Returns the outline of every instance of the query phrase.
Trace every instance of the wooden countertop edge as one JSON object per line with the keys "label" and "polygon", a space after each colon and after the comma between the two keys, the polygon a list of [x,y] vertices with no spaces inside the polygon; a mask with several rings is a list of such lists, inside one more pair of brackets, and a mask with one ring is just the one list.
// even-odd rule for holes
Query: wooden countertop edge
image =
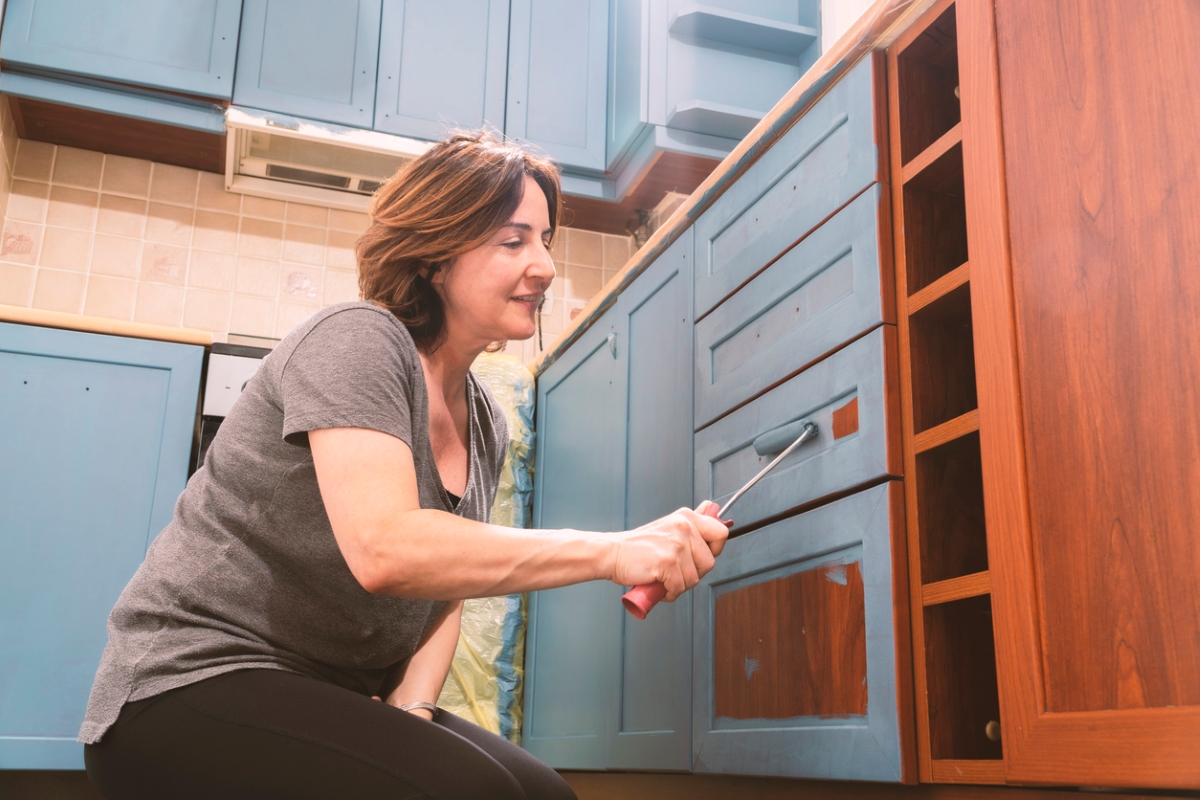
{"label": "wooden countertop edge", "polygon": [[112,319],[0,304],[0,321],[80,331],[207,346],[212,343],[212,333],[202,330]]}
{"label": "wooden countertop edge", "polygon": [[551,364],[611,306],[622,291],[660,255],[775,141],[842,75],[872,51],[889,45],[937,0],[877,0],[868,10],[807,72],[683,203],[597,294],[542,353],[527,365],[536,377]]}

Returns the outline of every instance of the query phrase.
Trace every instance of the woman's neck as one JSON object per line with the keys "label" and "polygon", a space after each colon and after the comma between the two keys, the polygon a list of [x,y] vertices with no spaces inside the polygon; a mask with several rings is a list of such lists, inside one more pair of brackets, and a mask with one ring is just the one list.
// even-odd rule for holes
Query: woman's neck
{"label": "woman's neck", "polygon": [[420,352],[420,356],[429,391],[437,391],[441,393],[448,405],[453,403],[465,395],[466,387],[466,376],[471,366],[483,348],[463,348],[448,338],[432,353]]}

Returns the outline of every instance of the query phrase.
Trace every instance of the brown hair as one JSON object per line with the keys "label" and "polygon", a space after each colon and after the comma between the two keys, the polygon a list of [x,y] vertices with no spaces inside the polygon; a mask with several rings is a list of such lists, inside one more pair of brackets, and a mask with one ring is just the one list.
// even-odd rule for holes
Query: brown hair
{"label": "brown hair", "polygon": [[552,234],[556,232],[562,206],[558,169],[550,160],[532,155],[484,130],[454,134],[399,170],[373,197],[369,211],[371,223],[356,245],[361,297],[387,307],[409,330],[418,348],[427,353],[437,349],[446,335],[443,303],[428,278],[457,256],[483,244],[510,219],[522,200],[525,175],[531,176],[546,196]]}

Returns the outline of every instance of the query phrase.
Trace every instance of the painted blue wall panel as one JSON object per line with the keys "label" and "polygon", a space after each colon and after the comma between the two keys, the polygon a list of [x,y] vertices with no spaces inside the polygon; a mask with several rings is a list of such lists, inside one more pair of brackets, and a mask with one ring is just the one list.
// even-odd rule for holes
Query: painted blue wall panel
{"label": "painted blue wall panel", "polygon": [[232,95],[241,6],[240,0],[123,0],[119,2],[96,2],[92,0],[8,0],[0,46],[6,63],[226,99]]}
{"label": "painted blue wall panel", "polygon": [[203,350],[198,347],[5,324],[0,324],[0,509],[4,532],[0,545],[0,769],[82,769],[82,746],[74,742],[106,637],[106,619],[119,594],[140,563],[152,538],[170,521],[174,503],[185,485],[195,417]]}
{"label": "painted blue wall panel", "polygon": [[[531,594],[527,649],[523,747],[556,768],[603,769],[607,762],[611,711],[615,701],[620,645],[620,587],[607,582],[597,581]],[[617,383],[624,356],[624,346],[614,326],[615,308],[603,317],[539,379],[534,514],[534,527],[611,531],[622,528],[621,497],[623,485]]]}
{"label": "painted blue wall panel", "polygon": [[384,0],[381,30],[375,120],[376,130],[428,139],[441,139],[448,130],[456,127],[475,128],[488,125],[503,131],[504,121],[509,15],[508,0]]}
{"label": "painted blue wall panel", "polygon": [[369,129],[373,123],[382,0],[244,0],[234,99],[236,104]]}
{"label": "painted blue wall panel", "polygon": [[[631,529],[693,503],[689,474],[692,457],[690,416],[691,412],[691,286],[692,238],[689,231],[676,241],[618,298],[618,325],[625,328],[629,353],[623,406],[625,449],[624,528]],[[616,714],[608,766],[614,769],[649,769],[686,770],[690,767],[691,667],[691,612],[689,595],[671,604],[661,603],[641,622],[618,608],[622,624],[622,660],[619,707]]]}
{"label": "painted blue wall panel", "polygon": [[605,138],[609,0],[512,0],[509,39],[508,86],[505,132],[509,137],[536,145],[564,167],[600,171],[605,169]]}

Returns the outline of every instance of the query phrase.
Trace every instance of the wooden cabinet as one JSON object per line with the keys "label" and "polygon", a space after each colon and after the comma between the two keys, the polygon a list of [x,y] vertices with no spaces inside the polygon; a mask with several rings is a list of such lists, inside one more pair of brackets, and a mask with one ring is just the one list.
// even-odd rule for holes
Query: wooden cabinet
{"label": "wooden cabinet", "polygon": [[512,0],[509,30],[507,97],[504,124],[506,136],[536,145],[563,168],[603,172],[606,166],[605,155],[609,30],[609,0]]}
{"label": "wooden cabinet", "polygon": [[1043,3],[962,1],[959,8],[960,43],[981,57],[960,63],[968,235],[972,243],[972,290],[982,466],[1006,777],[1010,780],[1200,789],[1200,589],[1200,547],[1195,533],[1200,524],[1200,429],[1197,425],[1200,281],[1194,256],[1200,240],[1195,211],[1200,189],[1190,175],[1200,150],[1193,132],[1200,118],[1200,64],[1192,55],[1200,41],[1200,8],[1185,0],[1165,0],[1135,15],[1122,5],[1061,0]]}
{"label": "wooden cabinet", "polygon": [[128,0],[100,3],[89,0],[10,0],[5,8],[2,47],[6,66],[16,66],[65,74],[97,78],[184,93],[228,99],[233,92],[241,3],[237,0]]}
{"label": "wooden cabinet", "polygon": [[478,128],[487,125],[498,131],[503,130],[504,122],[509,12],[509,0],[383,0],[374,127],[378,130],[425,139],[441,139],[451,128]]}
{"label": "wooden cabinet", "polygon": [[[672,246],[620,296],[617,304],[538,380],[538,442],[534,526],[602,530],[626,530],[691,504],[690,314],[691,258],[690,236]],[[532,594],[527,648],[524,747],[558,768],[687,770],[690,764],[691,676],[691,611],[689,599],[657,607],[641,622],[625,613],[619,599],[623,589],[610,583],[597,582]]]}
{"label": "wooden cabinet", "polygon": [[373,124],[382,0],[244,0],[234,99],[235,104],[368,129]]}
{"label": "wooden cabinet", "polygon": [[0,769],[83,769],[83,746],[75,741],[106,638],[106,617],[142,559],[151,540],[171,519],[174,504],[186,483],[203,353],[198,347],[0,323],[0,505],[4,519],[0,547],[0,663],[5,667],[0,689]]}

